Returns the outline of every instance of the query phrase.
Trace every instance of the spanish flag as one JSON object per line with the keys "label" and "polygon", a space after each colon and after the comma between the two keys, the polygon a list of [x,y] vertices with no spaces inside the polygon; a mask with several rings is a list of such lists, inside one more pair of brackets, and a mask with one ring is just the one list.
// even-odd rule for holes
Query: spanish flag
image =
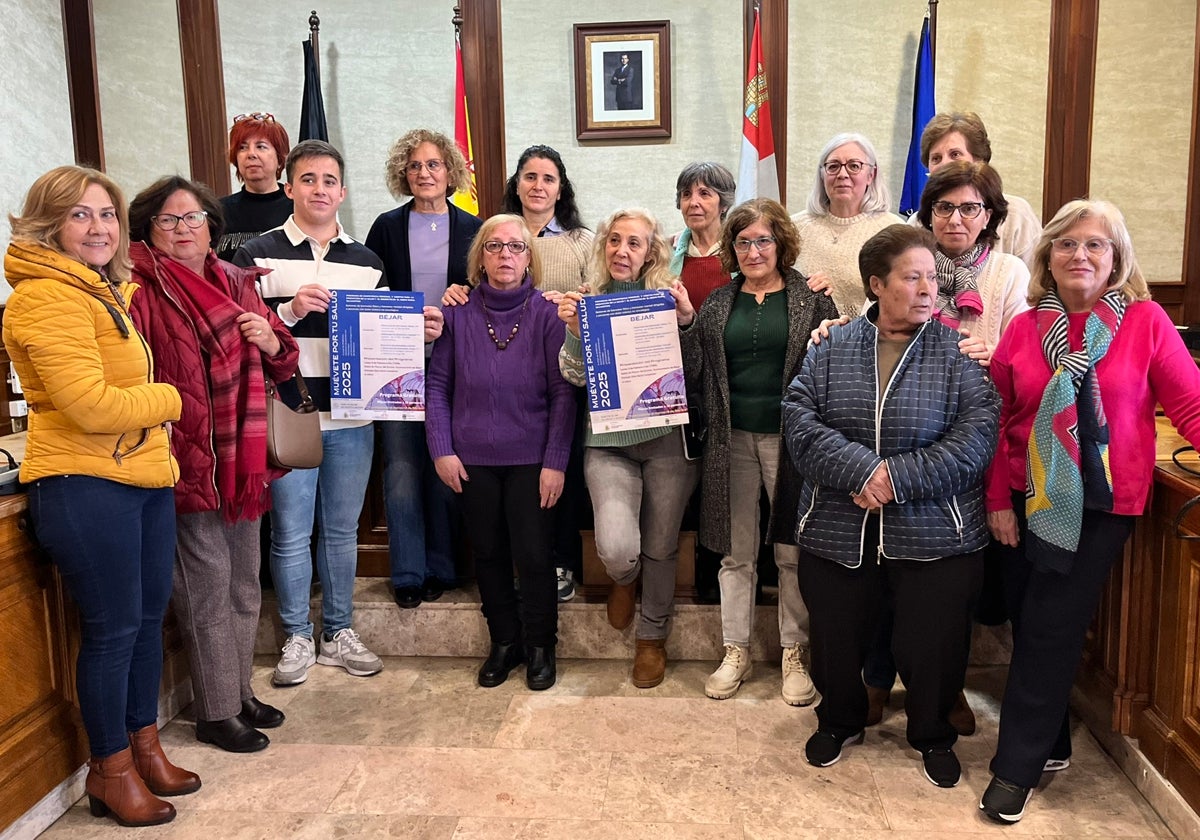
{"label": "spanish flag", "polygon": [[451,199],[454,204],[464,211],[477,216],[479,211],[475,171],[470,133],[469,115],[466,98],[461,46],[456,37],[455,46],[456,54],[455,123],[455,142],[466,160],[469,177],[469,190],[456,192]]}

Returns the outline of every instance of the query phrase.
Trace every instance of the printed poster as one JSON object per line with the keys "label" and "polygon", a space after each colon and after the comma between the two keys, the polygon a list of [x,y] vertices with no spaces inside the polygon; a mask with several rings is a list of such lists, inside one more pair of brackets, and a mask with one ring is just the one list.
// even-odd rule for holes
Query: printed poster
{"label": "printed poster", "polygon": [[666,289],[584,297],[579,306],[580,329],[586,376],[586,389],[592,428],[596,433],[681,425],[689,421],[678,328],[674,299]]}
{"label": "printed poster", "polygon": [[352,419],[424,421],[425,415],[424,293],[332,289],[329,311],[331,418]]}

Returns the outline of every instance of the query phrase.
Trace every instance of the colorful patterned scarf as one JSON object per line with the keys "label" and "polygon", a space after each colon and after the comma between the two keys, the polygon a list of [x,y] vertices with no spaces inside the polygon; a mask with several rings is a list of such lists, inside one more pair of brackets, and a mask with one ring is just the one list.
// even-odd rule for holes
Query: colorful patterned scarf
{"label": "colorful patterned scarf", "polygon": [[1038,570],[1068,574],[1078,547],[1084,509],[1112,510],[1113,497],[1108,448],[1109,434],[1095,365],[1105,356],[1122,320],[1127,302],[1118,290],[1106,293],[1094,306],[1085,323],[1082,350],[1069,351],[1067,312],[1056,292],[1051,290],[1039,302],[1036,315],[1043,354],[1054,373],[1043,393],[1028,442],[1026,510],[1028,521],[1027,556]]}
{"label": "colorful patterned scarf", "polygon": [[938,250],[935,255],[935,261],[938,280],[938,296],[935,307],[934,317],[947,326],[957,329],[963,319],[981,317],[983,310],[982,300],[977,289],[977,278],[990,253],[990,248],[985,245],[977,244],[957,258],[950,258]]}

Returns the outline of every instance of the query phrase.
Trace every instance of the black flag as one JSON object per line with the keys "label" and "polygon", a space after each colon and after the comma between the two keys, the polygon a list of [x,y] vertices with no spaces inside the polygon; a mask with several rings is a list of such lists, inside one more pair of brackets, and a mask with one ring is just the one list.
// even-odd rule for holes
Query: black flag
{"label": "black flag", "polygon": [[328,142],[328,132],[320,82],[320,76],[315,54],[310,40],[304,40],[302,44],[304,60],[304,84],[299,135],[299,140],[316,139]]}

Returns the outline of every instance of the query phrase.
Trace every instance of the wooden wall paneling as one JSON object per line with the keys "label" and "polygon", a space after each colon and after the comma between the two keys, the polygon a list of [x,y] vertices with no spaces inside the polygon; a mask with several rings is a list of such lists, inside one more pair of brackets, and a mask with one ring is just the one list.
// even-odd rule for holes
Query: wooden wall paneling
{"label": "wooden wall paneling", "polygon": [[62,0],[61,5],[68,87],[76,163],[103,170],[105,165],[95,51],[92,0]]}
{"label": "wooden wall paneling", "polygon": [[231,188],[227,150],[226,110],[219,27],[218,0],[177,0],[177,7],[185,106],[192,178],[208,185],[218,195],[227,195]]}
{"label": "wooden wall paneling", "polygon": [[748,68],[749,56],[753,35],[755,8],[761,11],[761,31],[764,68],[766,72],[774,138],[780,202],[786,206],[787,161],[788,41],[788,0],[743,0],[744,16],[744,45],[742,65],[743,75],[743,101],[746,81],[744,71]]}
{"label": "wooden wall paneling", "polygon": [[[1195,58],[1192,95],[1192,113],[1187,196],[1182,273],[1184,288],[1184,301],[1182,315],[1174,320],[1180,324],[1200,324],[1200,8],[1198,6],[1194,46]],[[1159,293],[1155,288],[1155,300]]]}
{"label": "wooden wall paneling", "polygon": [[463,57],[465,89],[470,109],[471,129],[480,216],[486,218],[499,212],[505,184],[507,179],[504,110],[503,61],[500,0],[461,0],[460,5],[462,21],[460,40]]}
{"label": "wooden wall paneling", "polygon": [[1048,220],[1069,200],[1086,196],[1089,189],[1092,115],[1098,31],[1098,0],[1052,0],[1049,51],[1045,161],[1042,218]]}

